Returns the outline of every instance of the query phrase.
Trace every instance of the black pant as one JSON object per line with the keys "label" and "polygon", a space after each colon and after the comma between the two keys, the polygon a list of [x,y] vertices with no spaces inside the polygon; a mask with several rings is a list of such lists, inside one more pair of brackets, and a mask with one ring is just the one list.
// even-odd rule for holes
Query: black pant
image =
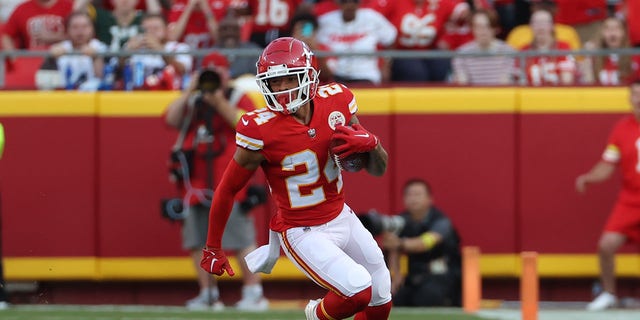
{"label": "black pant", "polygon": [[[460,294],[461,290],[461,284],[457,277],[453,277],[449,275],[430,275],[423,277],[414,277],[408,276],[404,284],[393,297],[393,304],[396,306],[424,307],[435,306],[461,306],[461,300]],[[422,278],[419,282],[413,281],[411,279]]]}

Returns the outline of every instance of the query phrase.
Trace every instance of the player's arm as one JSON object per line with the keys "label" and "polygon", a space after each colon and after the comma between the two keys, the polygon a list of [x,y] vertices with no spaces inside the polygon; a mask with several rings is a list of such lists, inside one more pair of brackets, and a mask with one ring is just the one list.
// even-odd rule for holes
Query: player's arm
{"label": "player's arm", "polygon": [[576,189],[579,193],[583,193],[586,191],[588,184],[597,183],[603,182],[611,177],[615,171],[616,167],[616,164],[608,161],[601,160],[588,172],[577,177],[575,183]]}
{"label": "player's arm", "polygon": [[238,147],[233,159],[226,168],[221,181],[215,191],[209,215],[209,222],[206,246],[203,250],[203,256],[200,264],[203,269],[211,274],[222,275],[225,271],[231,276],[235,275],[222,249],[222,236],[233,206],[235,196],[248,182],[264,158],[260,152],[256,151],[252,151]]}
{"label": "player's arm", "polygon": [[388,155],[386,151],[383,147],[379,139],[374,135],[370,133],[360,125],[359,120],[355,114],[351,117],[350,125],[356,125],[357,130],[361,130],[365,132],[371,136],[375,141],[375,147],[369,151],[369,160],[368,165],[366,169],[369,174],[376,176],[382,176],[386,171],[388,159]]}

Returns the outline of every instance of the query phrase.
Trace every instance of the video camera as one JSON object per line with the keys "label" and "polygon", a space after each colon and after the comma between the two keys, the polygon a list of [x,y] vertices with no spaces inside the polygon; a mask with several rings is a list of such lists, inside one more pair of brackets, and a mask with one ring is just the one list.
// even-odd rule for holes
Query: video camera
{"label": "video camera", "polygon": [[[247,189],[245,198],[239,205],[243,213],[247,214],[254,208],[266,202],[268,198],[268,191],[263,185],[250,185]],[[166,199],[162,199],[160,204],[162,217],[171,221],[182,220],[186,217],[187,212],[184,199],[180,198],[170,198]],[[206,194],[207,200],[211,201],[213,194]],[[206,206],[210,206],[210,202],[205,204]]]}
{"label": "video camera", "polygon": [[390,232],[398,234],[401,232],[405,225],[405,220],[402,216],[396,215],[391,216],[378,213],[376,210],[371,210],[366,213],[361,213],[357,215],[363,225],[373,236],[377,236],[383,232]]}

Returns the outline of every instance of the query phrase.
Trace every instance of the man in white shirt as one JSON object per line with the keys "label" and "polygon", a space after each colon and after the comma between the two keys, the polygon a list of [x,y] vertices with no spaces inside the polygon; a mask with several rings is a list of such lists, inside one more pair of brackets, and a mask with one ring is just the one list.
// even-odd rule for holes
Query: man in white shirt
{"label": "man in white shirt", "polygon": [[[346,53],[355,52],[360,53],[375,52],[379,45],[388,46],[393,44],[397,35],[397,30],[383,15],[372,9],[366,8],[359,8],[359,0],[339,0],[340,10],[335,10],[322,15],[318,19],[319,25],[317,37],[318,42],[328,47],[330,51],[338,53]],[[382,73],[376,56],[341,56],[334,60],[329,60],[328,64],[336,81],[348,83],[352,82],[367,82],[378,85],[382,80]]]}
{"label": "man in white shirt", "polygon": [[[186,54],[170,55],[138,54],[131,56],[129,62],[135,74],[137,65],[142,65],[144,72],[144,79],[153,74],[160,73],[167,67],[172,67],[176,73],[175,81],[181,83],[183,75],[187,74],[191,71],[193,62],[192,58],[188,53],[190,49],[188,45],[174,41],[168,41],[168,32],[166,20],[161,14],[148,14],[143,17],[141,24],[144,33],[130,39],[125,46],[125,50],[136,51],[153,51],[176,52],[183,52]],[[178,89],[181,86],[177,85]]]}

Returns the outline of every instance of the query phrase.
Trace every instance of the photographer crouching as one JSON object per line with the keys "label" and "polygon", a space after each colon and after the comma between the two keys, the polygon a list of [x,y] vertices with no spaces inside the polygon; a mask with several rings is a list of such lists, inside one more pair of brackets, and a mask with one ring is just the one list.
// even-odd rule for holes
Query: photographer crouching
{"label": "photographer crouching", "polygon": [[[393,301],[395,306],[461,306],[461,267],[460,240],[456,230],[451,221],[444,213],[432,205],[431,188],[425,180],[419,179],[411,179],[405,183],[403,190],[403,198],[405,209],[399,216],[386,216],[370,213],[361,217],[361,221],[374,235],[382,233],[382,244],[387,253],[387,257],[392,277],[392,285]],[[408,258],[408,273],[405,278],[401,273],[399,259],[401,254],[406,254]]]}
{"label": "photographer crouching", "polygon": [[[182,194],[182,198],[163,201],[162,212],[164,217],[182,222],[182,240],[183,248],[189,251],[197,274],[200,294],[186,302],[187,308],[195,310],[220,310],[225,307],[220,300],[220,295],[216,280],[199,267],[201,251],[206,242],[209,212],[212,196],[226,166],[231,159],[235,149],[235,125],[244,112],[255,110],[255,106],[248,95],[230,86],[229,63],[223,55],[213,52],[203,59],[202,70],[192,76],[189,86],[179,97],[170,103],[165,113],[165,120],[168,125],[178,130],[178,137],[171,154],[171,177]],[[224,233],[223,249],[235,252],[242,271],[243,278],[242,299],[235,305],[238,309],[256,311],[268,309],[268,302],[264,297],[260,278],[248,270],[244,257],[256,247],[255,231],[252,217],[248,213],[254,207],[266,201],[266,187],[259,185],[250,185],[246,191],[246,199],[236,202]]]}

